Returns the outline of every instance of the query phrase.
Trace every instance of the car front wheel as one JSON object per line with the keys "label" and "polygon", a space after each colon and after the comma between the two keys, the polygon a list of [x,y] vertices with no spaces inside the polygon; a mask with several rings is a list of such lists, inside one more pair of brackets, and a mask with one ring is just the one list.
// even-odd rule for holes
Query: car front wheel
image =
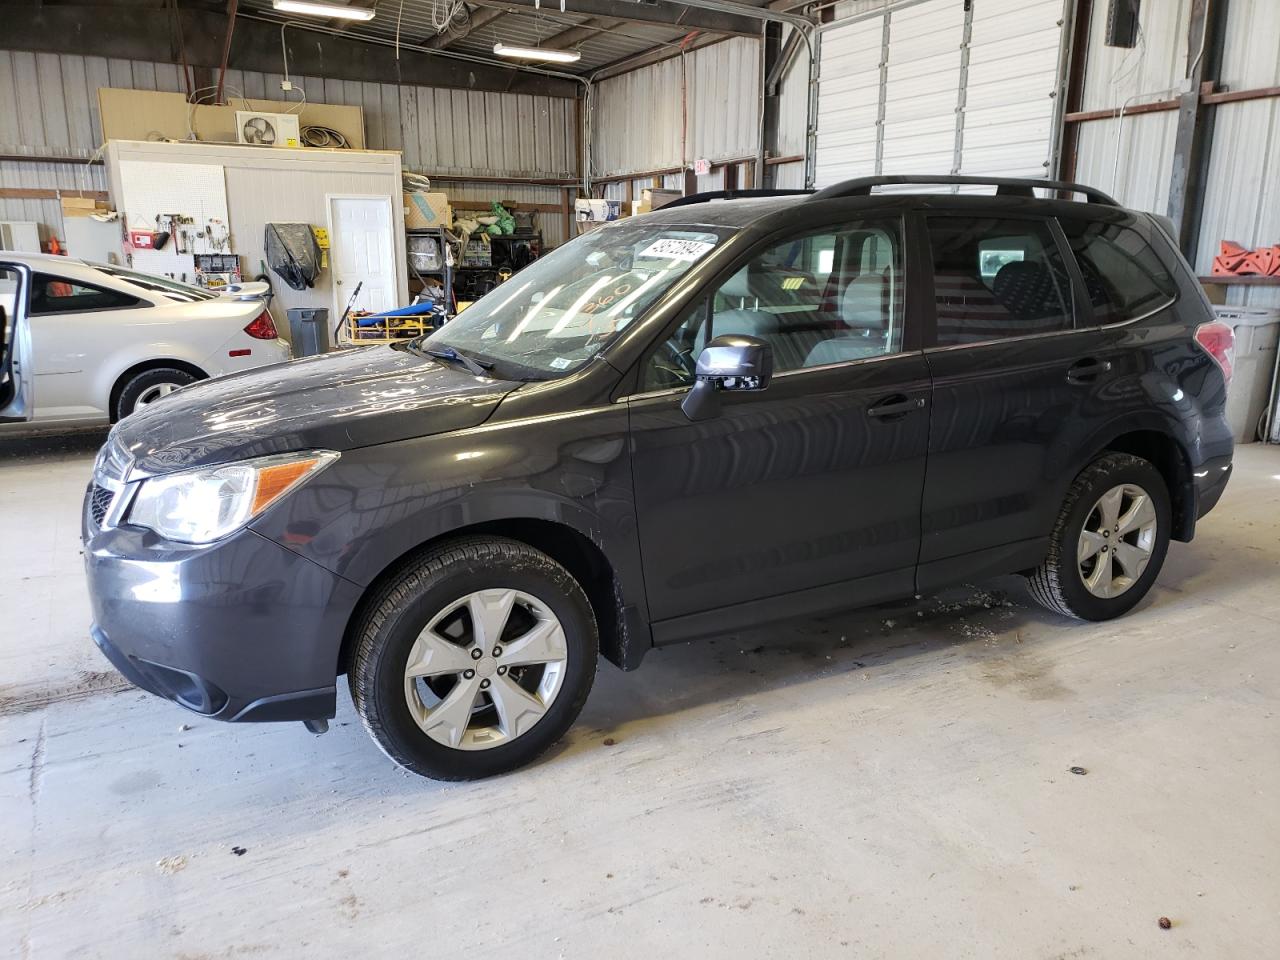
{"label": "car front wheel", "polygon": [[598,646],[596,622],[587,597],[575,579],[556,561],[524,543],[500,538],[464,538],[428,551],[408,564],[372,597],[359,624],[349,683],[355,705],[369,733],[391,759],[415,773],[441,780],[469,780],[500,774],[529,763],[563,736],[582,708],[594,679]]}
{"label": "car front wheel", "polygon": [[1027,576],[1031,594],[1048,609],[1079,619],[1098,621],[1116,617],[1133,608],[1147,593],[1158,574],[1167,552],[1172,518],[1168,491],[1162,475],[1150,462],[1132,455],[1111,452],[1095,460],[1073,482],[1053,530],[1046,560]]}

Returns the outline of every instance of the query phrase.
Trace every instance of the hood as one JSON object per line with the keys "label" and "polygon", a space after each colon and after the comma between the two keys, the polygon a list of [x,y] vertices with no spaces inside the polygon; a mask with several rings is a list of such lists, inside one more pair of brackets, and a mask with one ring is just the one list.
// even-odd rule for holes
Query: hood
{"label": "hood", "polygon": [[273,365],[191,385],[122,420],[111,438],[133,462],[132,476],[145,476],[197,466],[302,449],[343,450],[468,428],[486,421],[503,397],[521,384],[472,376],[465,369],[381,344]]}

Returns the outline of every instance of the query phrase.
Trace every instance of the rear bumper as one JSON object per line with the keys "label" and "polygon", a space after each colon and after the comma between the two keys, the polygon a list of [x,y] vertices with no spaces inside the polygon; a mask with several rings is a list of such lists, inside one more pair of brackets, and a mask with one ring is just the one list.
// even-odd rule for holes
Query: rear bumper
{"label": "rear bumper", "polygon": [[1196,499],[1196,520],[1202,518],[1214,508],[1224,492],[1232,471],[1233,464],[1230,458],[1226,457],[1207,462],[1195,475]]}
{"label": "rear bumper", "polygon": [[109,661],[130,683],[206,717],[228,721],[274,721],[331,718],[335,714],[337,661],[343,633],[361,592],[358,587],[252,531],[244,530],[219,543],[196,548],[167,544],[145,531],[114,527],[95,534],[85,547],[85,560],[94,621],[90,636]]}

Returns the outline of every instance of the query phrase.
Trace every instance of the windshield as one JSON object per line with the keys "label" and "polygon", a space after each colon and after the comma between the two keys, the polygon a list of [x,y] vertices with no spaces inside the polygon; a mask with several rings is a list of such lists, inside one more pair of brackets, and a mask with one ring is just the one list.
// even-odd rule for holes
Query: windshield
{"label": "windshield", "polygon": [[188,302],[216,299],[217,295],[201,288],[176,281],[168,278],[140,273],[110,265],[100,264],[87,264],[102,272],[152,292],[157,292],[171,299]]}
{"label": "windshield", "polygon": [[710,227],[664,227],[623,221],[585,234],[538,260],[480,300],[415,347],[419,351],[453,349],[499,367],[498,375],[515,379],[543,379],[563,375],[586,362],[643,313],[683,275],[734,231]]}

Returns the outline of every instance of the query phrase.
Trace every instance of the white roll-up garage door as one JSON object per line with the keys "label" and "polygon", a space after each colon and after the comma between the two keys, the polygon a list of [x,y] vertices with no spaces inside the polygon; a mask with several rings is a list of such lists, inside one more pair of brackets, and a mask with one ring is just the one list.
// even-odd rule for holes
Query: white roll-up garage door
{"label": "white roll-up garage door", "polygon": [[878,174],[973,174],[1044,177],[1052,171],[1057,111],[1064,82],[1066,29],[1065,0],[1036,0],[1015,4],[998,0],[938,0],[908,0],[877,12],[854,17],[822,29],[816,151],[816,184],[821,187],[850,177]]}

